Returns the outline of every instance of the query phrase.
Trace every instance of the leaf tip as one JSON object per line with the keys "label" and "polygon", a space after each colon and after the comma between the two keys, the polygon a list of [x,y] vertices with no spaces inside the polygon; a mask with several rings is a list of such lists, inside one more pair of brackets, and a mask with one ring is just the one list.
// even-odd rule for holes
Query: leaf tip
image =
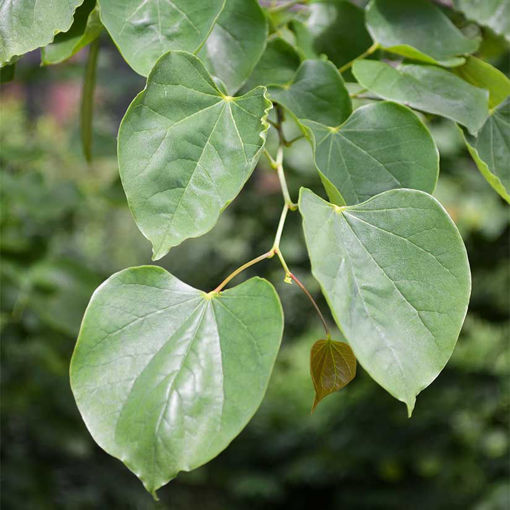
{"label": "leaf tip", "polygon": [[415,407],[416,399],[417,398],[413,397],[411,399],[405,402],[407,408],[408,416],[409,420],[411,417]]}
{"label": "leaf tip", "polygon": [[166,249],[160,246],[157,250],[154,244],[153,246],[151,260],[154,261],[160,260],[162,258],[171,250],[167,249]]}

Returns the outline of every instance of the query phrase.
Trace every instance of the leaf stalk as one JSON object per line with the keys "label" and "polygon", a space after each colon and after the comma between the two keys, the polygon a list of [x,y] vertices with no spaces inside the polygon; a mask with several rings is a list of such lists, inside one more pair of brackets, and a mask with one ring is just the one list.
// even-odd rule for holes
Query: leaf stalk
{"label": "leaf stalk", "polygon": [[283,148],[280,144],[277,151],[276,164],[276,169],[285,204],[288,205],[288,208],[293,211],[297,209],[298,205],[291,200],[287,184],[283,167]]}
{"label": "leaf stalk", "polygon": [[92,131],[94,100],[94,94],[96,82],[96,77],[97,63],[100,45],[99,38],[96,38],[90,45],[89,52],[86,64],[82,92],[80,114],[81,137],[83,153],[85,158],[89,164],[92,160],[92,140],[93,136]]}
{"label": "leaf stalk", "polygon": [[212,294],[218,293],[235,277],[246,269],[256,264],[261,261],[274,256],[274,249],[271,250],[247,262],[238,268],[234,271],[217,286],[211,293]]}
{"label": "leaf stalk", "polygon": [[316,302],[310,293],[303,284],[293,273],[289,272],[288,275],[298,286],[305,294],[311,302],[317,313],[321,321],[324,328],[327,340],[330,340],[331,337],[330,332],[324,317],[319,308]]}
{"label": "leaf stalk", "polygon": [[357,61],[362,59],[372,54],[379,48],[379,44],[375,41],[367,50],[349,62],[348,62],[339,68],[339,72],[342,73],[351,68],[353,64]]}

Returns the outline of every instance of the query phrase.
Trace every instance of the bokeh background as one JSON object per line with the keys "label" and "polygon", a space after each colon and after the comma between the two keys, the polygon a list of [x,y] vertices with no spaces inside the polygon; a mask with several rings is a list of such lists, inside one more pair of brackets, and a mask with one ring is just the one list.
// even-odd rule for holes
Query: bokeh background
{"label": "bokeh background", "polygon": [[[299,288],[284,283],[282,270],[276,260],[264,261],[236,281],[256,273],[271,280],[281,295],[286,321],[283,343],[265,400],[252,421],[228,449],[203,468],[183,474],[159,491],[160,503],[155,503],[132,473],[94,444],[80,417],[69,388],[68,367],[82,315],[93,289],[112,273],[129,266],[150,263],[150,246],[137,229],[127,207],[117,172],[115,137],[120,120],[131,99],[143,86],[143,80],[125,65],[107,38],[102,40],[95,103],[93,162],[87,166],[81,153],[78,114],[86,49],[64,65],[41,68],[38,51],[20,60],[15,81],[2,86],[0,118],[1,212],[1,431],[1,502],[4,509],[241,509],[468,509],[485,510],[510,508],[509,476],[510,354],[508,347],[510,326],[509,210],[479,174],[463,146],[454,124],[432,119],[430,126],[441,152],[441,175],[436,194],[459,226],[468,250],[474,279],[470,310],[452,360],[434,383],[419,396],[413,418],[407,420],[405,407],[380,388],[359,368],[357,377],[346,389],[325,399],[311,416],[313,392],[309,374],[309,348],[321,335],[320,324]],[[205,290],[212,289],[238,265],[270,248],[282,203],[276,175],[261,163],[246,187],[209,234],[173,249],[160,263],[187,283]],[[311,276],[297,213],[289,216],[281,246],[292,269],[326,307]],[[286,154],[289,185],[294,198],[301,184],[321,192],[307,142],[296,143]],[[492,62],[508,68],[508,54],[498,52]]]}

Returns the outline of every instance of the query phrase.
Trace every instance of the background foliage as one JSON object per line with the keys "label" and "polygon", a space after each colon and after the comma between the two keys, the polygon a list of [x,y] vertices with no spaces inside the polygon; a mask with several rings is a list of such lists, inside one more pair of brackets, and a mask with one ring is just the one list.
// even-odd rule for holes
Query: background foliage
{"label": "background foliage", "polygon": [[[278,264],[270,260],[257,267],[257,273],[276,282],[286,312],[285,336],[267,396],[252,422],[222,455],[193,473],[184,473],[158,493],[162,501],[156,504],[121,463],[105,454],[94,443],[79,416],[68,383],[69,362],[83,311],[94,288],[108,275],[123,268],[149,262],[150,252],[129,214],[118,178],[115,150],[116,127],[132,96],[143,87],[143,80],[132,73],[105,39],[99,62],[94,164],[87,167],[80,152],[77,113],[83,54],[61,67],[39,68],[39,55],[30,55],[18,64],[17,80],[3,89],[0,129],[0,162],[2,169],[1,223],[2,431],[2,503],[5,508],[167,508],[172,509],[277,508],[449,508],[504,509],[510,505],[508,423],[510,404],[508,339],[510,322],[509,211],[475,168],[453,123],[437,120],[430,127],[441,152],[441,177],[436,193],[458,225],[468,248],[473,274],[473,292],[469,314],[452,360],[436,382],[422,396],[410,421],[401,407],[358,368],[358,376],[348,389],[326,399],[311,417],[313,390],[308,371],[310,345],[321,333],[312,309],[297,287],[283,284]],[[247,186],[209,234],[175,248],[162,265],[195,288],[211,289],[241,261],[260,254],[260,247],[270,245],[281,202],[276,176],[260,163]],[[289,184],[294,195],[298,184],[318,189],[309,145],[302,140],[286,153]],[[317,295],[318,289],[310,275],[298,217],[291,216],[282,247],[296,272]],[[491,61],[505,70],[508,52]]]}

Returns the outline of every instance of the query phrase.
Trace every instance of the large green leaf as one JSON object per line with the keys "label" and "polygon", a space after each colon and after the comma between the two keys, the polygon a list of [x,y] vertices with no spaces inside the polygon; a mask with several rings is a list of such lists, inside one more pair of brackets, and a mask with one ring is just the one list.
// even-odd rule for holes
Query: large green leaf
{"label": "large green leaf", "polygon": [[470,275],[467,255],[457,228],[439,203],[432,196],[420,191],[403,189],[386,191],[361,204],[340,208],[323,200],[308,190],[302,189],[299,204],[313,274],[320,284],[335,319],[360,363],[377,382],[396,398],[406,403],[410,415],[414,407],[416,395],[434,380],[451,356],[466,313],[470,292]]}
{"label": "large green leaf", "polygon": [[42,63],[46,65],[59,63],[71,57],[99,36],[103,28],[102,24],[99,17],[99,10],[96,6],[96,0],[85,0],[83,4],[76,10],[74,17],[74,21],[71,27],[67,32],[58,34],[51,44],[42,49]]}
{"label": "large green leaf", "polygon": [[15,0],[0,2],[0,64],[8,63],[13,57],[21,55],[39,47],[45,46],[51,42],[57,33],[67,31],[73,23],[73,15],[76,8],[83,3],[83,0]]}
{"label": "large green leaf", "polygon": [[153,493],[182,471],[189,471],[207,462],[221,452],[245,426],[261,403],[280,344],[283,325],[283,314],[277,294],[270,283],[260,278],[254,278],[220,294],[207,294],[185,284],[158,266],[146,266],[124,270],[112,276],[96,290],[87,308],[71,363],[71,386],[79,409],[92,436],[105,451],[118,458],[141,479],[147,490]]}
{"label": "large green leaf", "polygon": [[130,207],[141,231],[153,243],[153,255],[156,260],[187,238],[200,236],[213,227],[222,211],[237,195],[253,170],[263,146],[268,125],[266,119],[271,103],[265,96],[265,88],[259,87],[240,97],[225,96],[217,87],[198,58],[186,52],[169,52],[158,61],[148,78],[146,88],[135,99],[128,109],[119,129],[118,153],[120,174]]}
{"label": "large green leaf", "polygon": [[487,26],[493,30],[497,34],[504,36],[507,41],[510,41],[510,2],[507,0],[453,0],[454,7],[463,12],[467,18],[473,20],[479,24]]}
{"label": "large green leaf", "polygon": [[319,54],[324,53],[338,67],[352,60],[361,54],[372,44],[372,40],[365,26],[365,15],[362,9],[345,0],[325,0],[312,2],[309,7],[310,13],[306,25],[313,39],[313,48]]}
{"label": "large green leaf", "polygon": [[479,132],[476,137],[468,134],[464,133],[464,137],[469,151],[480,171],[491,185],[506,201],[510,203],[510,97],[494,110]]}
{"label": "large green leaf", "polygon": [[286,41],[278,36],[269,40],[264,52],[245,85],[244,89],[248,89],[260,85],[282,85],[291,82],[301,62],[301,60],[295,49]]}
{"label": "large green leaf", "polygon": [[326,189],[331,200],[340,204],[355,204],[363,201],[380,192],[399,187],[419,189],[430,193],[434,190],[439,170],[439,154],[430,133],[417,116],[409,108],[390,102],[382,102],[361,107],[356,110],[345,123],[337,127],[326,126],[313,122],[304,122],[313,132],[315,162],[323,178],[327,179],[340,193],[343,200],[338,200],[337,193],[326,184]]}
{"label": "large green leaf", "polygon": [[124,58],[133,69],[140,74],[147,76],[159,57],[170,50],[181,50],[193,52],[197,51],[205,41],[210,33],[225,4],[225,0],[173,0],[169,1],[151,0],[99,0],[102,21]]}
{"label": "large green leaf", "polygon": [[468,82],[477,87],[485,89],[489,91],[489,107],[493,108],[498,105],[510,95],[510,79],[506,76],[498,69],[478,58],[470,56],[466,59],[465,64],[454,69],[454,72]]}
{"label": "large green leaf", "polygon": [[211,73],[224,83],[229,94],[233,94],[241,87],[255,67],[265,48],[268,29],[266,18],[261,8],[256,0],[227,0],[225,7],[200,52],[199,56],[206,65]]}
{"label": "large green leaf", "polygon": [[273,86],[269,88],[270,95],[277,102],[281,104],[299,120],[307,119],[331,126],[339,125],[349,116],[352,111],[351,99],[340,74],[334,65],[330,62],[322,60],[305,60],[297,70],[292,82],[281,86]]}
{"label": "large green leaf", "polygon": [[417,65],[405,65],[395,68],[382,62],[361,60],[353,64],[353,73],[361,85],[378,95],[386,99],[406,104],[413,108],[445,117],[455,121],[467,127],[470,132],[474,134],[481,128],[488,115],[488,92],[471,85],[452,73],[438,67]]}
{"label": "large green leaf", "polygon": [[480,41],[467,38],[463,35],[440,9],[428,0],[372,0],[367,8],[366,17],[368,29],[374,40],[387,50],[414,59],[430,63],[439,63],[446,66],[455,66],[464,63],[463,55],[473,53],[478,47]]}

